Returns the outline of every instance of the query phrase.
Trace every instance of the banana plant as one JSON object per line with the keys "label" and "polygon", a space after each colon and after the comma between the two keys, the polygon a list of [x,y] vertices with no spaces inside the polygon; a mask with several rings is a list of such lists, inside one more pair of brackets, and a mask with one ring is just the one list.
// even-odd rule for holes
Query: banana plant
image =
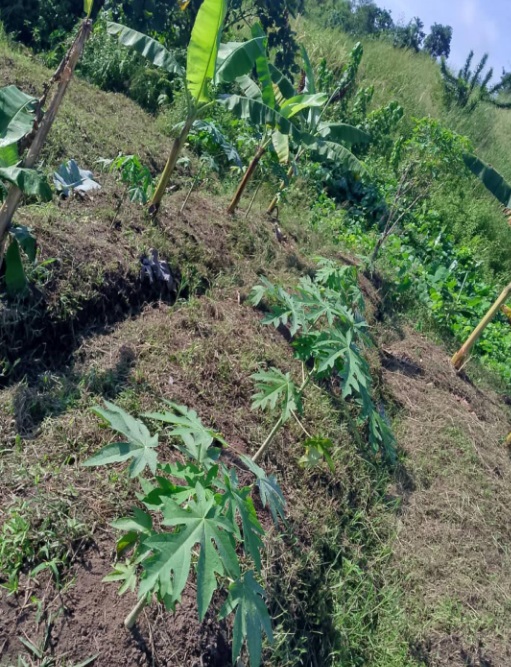
{"label": "banana plant", "polygon": [[204,0],[197,15],[188,46],[186,68],[180,64],[174,52],[168,50],[160,43],[148,36],[122,25],[112,22],[108,22],[108,32],[117,37],[120,44],[133,49],[146,58],[154,65],[183,79],[187,108],[186,117],[174,142],[168,160],[149,204],[149,212],[153,215],[157,213],[162,199],[190,131],[199,114],[214,102],[210,89],[210,84],[223,82],[228,83],[245,74],[252,69],[256,55],[262,50],[263,39],[260,37],[241,43],[220,44],[227,8],[227,0]]}
{"label": "banana plant", "polygon": [[483,184],[490,193],[507,209],[511,208],[511,185],[507,183],[502,175],[490,165],[484,162],[474,154],[467,153],[463,157],[465,163],[467,167]]}
{"label": "banana plant", "polygon": [[[24,195],[37,197],[44,201],[50,200],[52,195],[51,190],[44,176],[35,170],[19,166],[20,158],[17,144],[33,130],[37,100],[12,85],[0,89],[0,202],[8,197],[9,186],[17,188]],[[5,256],[5,271],[4,278],[7,291],[10,295],[22,294],[26,289],[27,283],[20,251],[25,252],[30,261],[34,261],[36,250],[35,241],[26,228],[12,225],[8,227],[9,242]]]}
{"label": "banana plant", "polygon": [[[329,97],[322,109],[310,108],[307,114],[300,114],[298,118],[303,138],[308,138],[299,145],[287,174],[287,180],[291,179],[296,172],[296,163],[308,149],[318,161],[332,160],[343,166],[349,171],[360,172],[364,170],[363,166],[350,150],[353,145],[370,143],[371,138],[369,134],[351,125],[344,123],[328,123],[323,120],[325,113],[329,106],[335,102],[341,89],[344,84],[342,83]],[[316,78],[307,50],[302,44],[301,51],[303,66],[303,92],[312,95],[318,94]],[[282,181],[278,191],[267,209],[267,213],[271,214],[276,207],[286,183]],[[360,47],[356,44],[355,49]]]}
{"label": "banana plant", "polygon": [[[70,47],[39,100],[29,98],[13,87],[7,87],[0,102],[0,150],[2,150],[2,177],[10,186],[0,210],[0,268],[3,263],[4,245],[7,233],[13,230],[12,220],[24,193],[38,195],[44,199],[52,198],[49,187],[44,185],[33,170],[38,161],[40,154],[57,115],[86,42],[92,30],[92,21],[90,17],[93,6],[93,0],[85,0],[84,7],[86,15]],[[6,259],[17,266],[14,281],[8,283],[8,290],[15,292],[26,290],[26,279],[24,275],[19,250],[20,237],[14,236],[18,246],[9,245]],[[19,164],[18,145],[22,138],[28,146],[28,150]],[[45,113],[42,112],[54,84],[56,89]],[[33,253],[33,241],[22,246],[30,257]]]}
{"label": "banana plant", "polygon": [[297,94],[289,80],[270,62],[267,53],[267,40],[264,32],[259,24],[255,24],[252,29],[252,38],[264,38],[265,49],[256,59],[256,71],[259,85],[247,75],[238,77],[237,81],[243,94],[226,95],[220,102],[237,117],[263,129],[261,138],[256,152],[246,171],[228,208],[228,213],[234,213],[245,190],[267,149],[272,145],[281,163],[286,165],[289,161],[290,149],[290,138],[299,144],[303,141],[298,125],[294,120],[297,115],[307,109],[323,107],[327,100],[327,96],[321,93],[315,94]]}

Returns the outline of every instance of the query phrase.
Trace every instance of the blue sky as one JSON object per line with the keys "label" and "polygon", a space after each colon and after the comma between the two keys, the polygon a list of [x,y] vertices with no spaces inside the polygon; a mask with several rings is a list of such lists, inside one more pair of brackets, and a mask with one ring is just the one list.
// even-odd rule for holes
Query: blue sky
{"label": "blue sky", "polygon": [[434,22],[451,25],[453,29],[453,37],[450,61],[451,65],[458,68],[462,66],[470,49],[474,49],[476,62],[487,51],[490,55],[490,63],[494,68],[496,77],[499,78],[503,67],[511,72],[511,0],[377,0],[376,4],[391,10],[395,21],[402,20],[406,22],[415,16],[419,16],[425,23],[425,32],[429,31],[430,26]]}

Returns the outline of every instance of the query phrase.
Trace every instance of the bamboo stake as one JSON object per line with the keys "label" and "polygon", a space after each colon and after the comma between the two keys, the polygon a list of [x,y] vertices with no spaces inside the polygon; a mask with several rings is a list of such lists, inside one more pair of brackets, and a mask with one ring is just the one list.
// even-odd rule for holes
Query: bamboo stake
{"label": "bamboo stake", "polygon": [[[25,168],[31,168],[35,166],[61,105],[73,75],[75,68],[82,53],[87,39],[92,32],[92,23],[91,19],[84,19],[73,43],[61,63],[51,82],[58,82],[58,86],[48,109],[43,117],[21,166]],[[0,210],[0,266],[2,265],[4,241],[13,216],[21,200],[22,194],[20,189],[13,185],[9,188],[9,192]],[[45,101],[48,90],[46,91],[41,101]]]}
{"label": "bamboo stake", "polygon": [[192,113],[186,120],[182,130],[178,137],[174,140],[170,154],[153,196],[149,204],[149,212],[151,216],[157,213],[169,182],[189,133],[192,126],[196,118],[196,114]]}
{"label": "bamboo stake", "polygon": [[245,189],[248,183],[252,177],[266,149],[266,144],[261,144],[245,173],[231,202],[227,210],[230,215],[234,214]]}
{"label": "bamboo stake", "polygon": [[489,310],[461,348],[452,358],[451,362],[456,370],[460,370],[464,364],[473,347],[486,327],[491,321],[501,306],[506,300],[511,293],[511,282],[504,289],[498,298]]}

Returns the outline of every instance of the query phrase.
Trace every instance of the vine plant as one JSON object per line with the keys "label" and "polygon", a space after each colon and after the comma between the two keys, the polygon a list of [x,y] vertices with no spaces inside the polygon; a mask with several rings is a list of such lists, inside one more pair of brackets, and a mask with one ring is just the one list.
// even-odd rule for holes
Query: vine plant
{"label": "vine plant", "polygon": [[[114,522],[113,526],[123,532],[116,546],[118,555],[131,552],[125,563],[118,562],[106,580],[122,582],[120,594],[138,588],[139,601],[124,623],[131,630],[145,605],[155,596],[169,611],[174,611],[193,569],[197,582],[197,601],[200,620],[204,619],[216,590],[221,587],[229,590],[219,614],[220,620],[234,612],[233,645],[233,661],[239,657],[246,639],[251,667],[258,667],[261,661],[263,634],[272,642],[271,620],[265,603],[265,592],[259,582],[264,532],[255,510],[253,494],[257,487],[263,507],[268,507],[275,523],[284,519],[285,501],[274,476],[269,476],[248,457],[240,457],[254,479],[249,485],[242,485],[234,468],[229,468],[220,459],[221,449],[228,445],[221,435],[204,426],[194,410],[166,401],[168,411],[144,414],[143,419],[154,420],[164,425],[161,433],[152,434],[144,422],[133,417],[113,403],[105,402],[105,408],[94,408],[95,413],[126,440],[107,445],[83,464],[90,467],[130,461],[128,471],[131,478],[138,478],[142,492],[137,497],[146,510],[135,507],[131,516]],[[173,443],[181,456],[170,462],[160,462],[157,455],[160,439]],[[147,468],[152,477],[143,475]]]}
{"label": "vine plant", "polygon": [[[373,400],[369,365],[363,355],[363,349],[372,343],[366,331],[368,326],[363,317],[364,301],[357,282],[357,273],[355,267],[339,266],[329,260],[322,260],[314,279],[302,277],[295,292],[289,292],[265,279],[253,290],[251,300],[253,305],[258,306],[264,298],[270,305],[270,310],[263,320],[264,324],[287,327],[291,336],[295,355],[302,363],[302,381],[297,385],[290,375],[274,368],[256,373],[253,377],[258,391],[254,396],[253,409],[278,409],[280,413],[270,433],[252,459],[257,462],[264,456],[282,426],[292,417],[297,418],[302,414],[304,392],[311,381],[337,378],[340,382],[342,398],[358,405],[361,420],[367,425],[369,443],[373,451],[392,461],[395,456],[395,442],[390,428]],[[321,453],[331,466],[328,453],[329,443],[323,439],[308,437],[305,446],[315,459]]]}

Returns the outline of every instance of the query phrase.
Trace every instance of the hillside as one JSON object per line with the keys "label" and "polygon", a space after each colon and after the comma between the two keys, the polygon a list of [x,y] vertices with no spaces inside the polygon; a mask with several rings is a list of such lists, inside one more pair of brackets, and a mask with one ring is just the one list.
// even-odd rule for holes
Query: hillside
{"label": "hillside", "polygon": [[[396,438],[395,461],[371,449],[369,429],[356,398],[344,399],[340,373],[313,379],[303,392],[303,414],[285,423],[260,465],[277,479],[286,502],[285,522],[275,526],[260,494],[253,502],[265,533],[261,573],[275,634],[273,646],[264,645],[263,665],[287,667],[502,667],[511,663],[510,546],[511,460],[504,441],[511,429],[508,385],[473,361],[458,375],[448,363],[454,343],[419,310],[398,308],[390,296],[393,267],[382,262],[374,272],[366,270],[340,226],[351,224],[347,205],[322,209],[307,198],[314,189],[303,176],[273,219],[264,214],[275,178],[249,193],[235,217],[226,213],[235,177],[215,175],[195,188],[181,210],[201,165],[191,145],[156,218],[125,196],[126,187],[115,174],[102,171],[97,160],[134,152],[156,175],[162,168],[172,141],[163,131],[169,119],[151,116],[122,95],[104,92],[76,78],[44,152],[44,168],[50,173],[69,157],[93,172],[103,189],[90,197],[24,205],[15,220],[34,229],[40,251],[29,296],[0,300],[0,666],[27,664],[61,667],[82,664],[109,667],[135,665],[224,667],[232,661],[233,619],[217,620],[226,592],[218,590],[202,624],[198,621],[195,574],[188,582],[174,614],[156,602],[145,608],[132,632],[122,625],[138,598],[132,590],[118,596],[119,582],[102,580],[126,557],[115,550],[119,534],[111,522],[130,513],[141,487],[122,465],[83,467],[87,459],[118,438],[91,409],[110,400],[134,416],[166,409],[165,400],[186,406],[228,443],[220,457],[248,485],[248,472],[239,455],[254,455],[275,423],[275,412],[253,410],[254,374],[274,367],[301,382],[310,366],[297,360],[289,326],[267,326],[268,300],[255,308],[248,297],[261,276],[288,290],[318,275],[318,256],[332,260],[345,278],[345,295],[361,294],[365,305],[355,309],[357,323],[365,317],[371,342],[364,346],[377,413],[389,421]],[[511,115],[481,107],[470,121],[444,115],[437,67],[428,59],[368,41],[360,71],[361,84],[376,85],[375,107],[396,98],[406,108],[405,118],[430,115],[469,135],[480,153],[511,173],[506,146]],[[35,94],[51,75],[30,52],[4,40],[0,42],[0,79]],[[484,212],[488,254],[496,254],[509,232],[499,207],[475,183],[466,222]],[[296,28],[310,44],[314,58],[345,59],[352,45],[348,38],[305,24]],[[153,247],[169,265],[176,287],[170,290],[142,278],[141,261]],[[331,441],[330,457],[303,462],[307,441]],[[159,449],[179,464],[182,456],[166,440]],[[480,272],[502,279],[489,262]]]}

